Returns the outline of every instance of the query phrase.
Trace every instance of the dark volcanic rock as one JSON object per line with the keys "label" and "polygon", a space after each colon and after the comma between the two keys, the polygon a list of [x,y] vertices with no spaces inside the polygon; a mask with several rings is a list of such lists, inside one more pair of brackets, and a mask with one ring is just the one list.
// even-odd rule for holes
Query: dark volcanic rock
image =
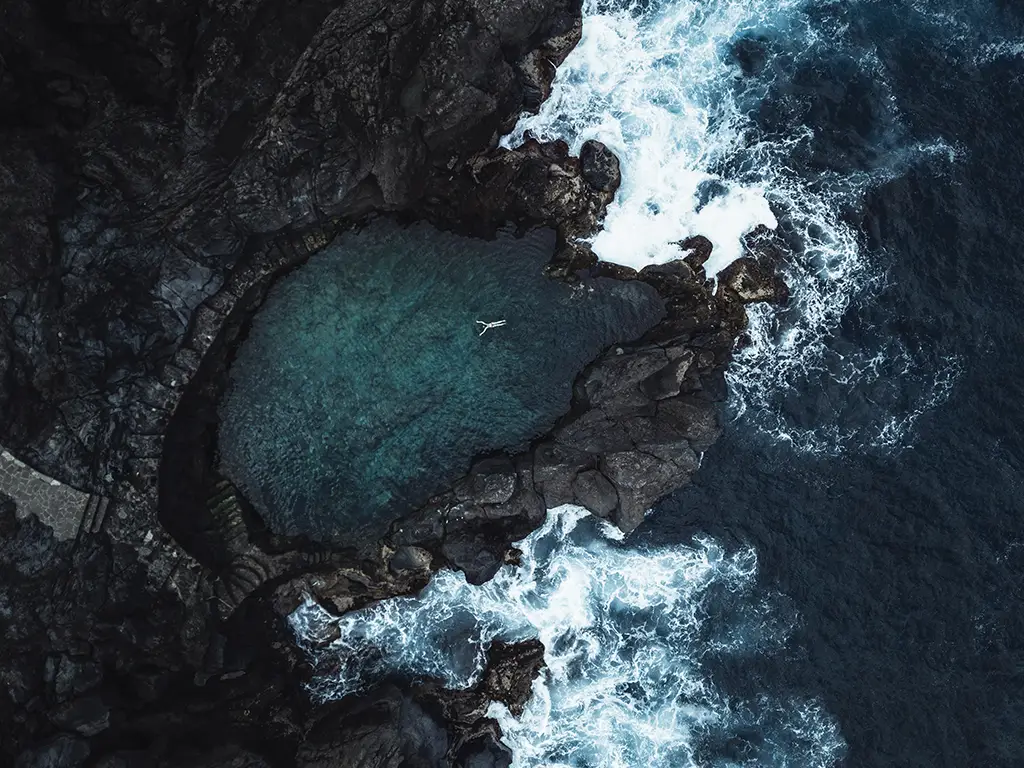
{"label": "dark volcanic rock", "polygon": [[488,652],[488,665],[482,680],[472,689],[457,691],[447,690],[435,683],[422,684],[406,690],[393,685],[382,685],[367,693],[348,697],[325,709],[306,737],[296,756],[295,764],[304,768],[364,768],[399,765],[421,768],[465,768],[509,765],[511,755],[497,740],[497,725],[484,714],[491,701],[502,701],[513,713],[521,714],[530,694],[533,681],[543,666],[543,647],[537,640],[518,644],[495,643]]}
{"label": "dark volcanic rock", "polygon": [[766,302],[783,304],[789,299],[789,290],[779,272],[784,259],[785,249],[779,234],[763,226],[759,226],[744,238],[745,255],[724,269],[720,277],[721,290],[729,298],[743,303]]}
{"label": "dark volcanic rock", "polygon": [[723,271],[720,277],[722,290],[727,292],[743,303],[767,302],[784,303],[788,298],[788,288],[780,277],[763,267],[753,258],[745,257],[737,260]]}
{"label": "dark volcanic rock", "polygon": [[90,754],[89,747],[85,741],[63,734],[56,736],[46,743],[22,753],[14,764],[14,768],[75,768],[84,765]]}
{"label": "dark volcanic rock", "polygon": [[460,501],[474,501],[481,504],[499,504],[509,500],[516,489],[516,473],[512,462],[506,457],[497,457],[481,461],[474,465],[465,479],[456,484],[454,490]]}
{"label": "dark volcanic rock", "polygon": [[531,695],[533,682],[544,665],[544,647],[538,640],[516,644],[494,643],[488,653],[489,662],[481,686],[481,691],[489,701],[497,701],[506,705],[511,713],[517,717],[521,716]]}
{"label": "dark volcanic rock", "polygon": [[689,267],[695,271],[702,268],[710,257],[713,247],[711,242],[707,237],[700,235],[696,235],[688,238],[678,243],[681,250],[685,253],[684,261]]}
{"label": "dark volcanic rock", "polygon": [[[518,558],[513,545],[540,524],[547,507],[577,502],[631,531],[660,496],[685,483],[717,433],[717,404],[724,395],[723,371],[751,296],[780,297],[771,242],[763,232],[747,244],[752,265],[713,294],[702,268],[711,244],[701,237],[683,242],[687,260],[636,271],[599,264],[581,238],[595,231],[619,182],[618,163],[605,147],[590,141],[575,159],[564,142],[528,142],[514,152],[497,147],[497,138],[548,94],[555,68],[580,37],[580,0],[458,0],[393,3],[384,0],[54,3],[8,0],[0,18],[0,442],[37,468],[88,493],[66,539],[0,494],[0,763],[25,767],[452,765],[507,766],[509,759],[484,711],[490,699],[521,709],[543,655],[538,646],[494,646],[488,674],[471,692],[447,692],[434,685],[387,687],[328,706],[314,706],[300,686],[308,670],[281,619],[308,593],[338,613],[418,590],[439,567],[459,567],[476,583]],[[665,300],[668,316],[640,340],[607,350],[577,378],[571,409],[550,434],[519,455],[483,458],[456,487],[394,524],[382,539],[343,549],[271,535],[241,496],[215,472],[216,405],[231,352],[274,277],[300,264],[339,230],[385,211],[485,237],[508,222],[556,228],[559,249],[548,273],[571,281],[582,271],[651,284]]]}
{"label": "dark volcanic rock", "polygon": [[616,486],[597,470],[588,470],[578,474],[573,481],[574,500],[578,504],[590,510],[595,514],[602,517],[607,517],[613,513],[620,503]]}
{"label": "dark volcanic rock", "polygon": [[[214,294],[231,268],[260,246],[260,236],[288,229],[306,229],[376,210],[429,212],[437,207],[459,208],[457,199],[441,204],[427,200],[454,175],[471,179],[469,160],[490,147],[542,90],[580,35],[579,0],[527,0],[513,4],[484,0],[394,3],[385,0],[224,2],[48,4],[34,0],[12,0],[4,5],[0,52],[0,221],[0,252],[19,255],[0,264],[0,441],[52,475],[85,487],[105,487],[128,471],[133,452],[126,439],[140,431],[132,410],[151,378],[179,348],[200,303]],[[470,189],[452,189],[464,199]]]}
{"label": "dark volcanic rock", "polygon": [[[206,466],[202,435],[211,415],[198,408],[168,452],[164,434],[186,387],[215,387],[219,364],[244,326],[244,313],[230,321],[234,309],[258,306],[269,278],[321,247],[333,231],[375,211],[406,212],[457,227],[463,202],[432,197],[437,189],[488,203],[494,220],[561,217],[527,200],[534,193],[566,201],[594,220],[607,197],[585,185],[545,193],[550,146],[518,160],[494,147],[524,109],[539,105],[559,64],[581,34],[579,0],[388,2],[384,0],[131,3],[73,4],[10,0],[0,16],[0,443],[48,474],[94,493],[77,537],[63,542],[32,515],[20,519],[6,499],[0,512],[0,617],[6,645],[0,660],[0,763],[71,765],[90,749],[95,765],[163,765],[169,748],[192,743],[191,765],[262,765],[229,742],[243,738],[269,754],[296,750],[299,716],[288,708],[300,680],[280,618],[241,606],[271,577],[345,563],[349,570],[333,579],[366,600],[408,591],[428,578],[433,549],[408,547],[390,571],[361,573],[343,553],[288,549],[267,538],[236,496],[205,478],[169,488],[184,508],[213,506],[202,527],[181,518],[168,523],[202,565],[172,541],[156,517],[157,470],[161,460]],[[495,183],[482,195],[471,170],[497,158],[522,179],[515,205]],[[522,511],[534,503],[525,491],[501,501]],[[128,743],[143,756],[119,752]]]}
{"label": "dark volcanic rock", "polygon": [[295,764],[304,768],[374,768],[378,766],[403,765],[412,768],[434,768],[443,764],[450,747],[449,735],[440,720],[426,711],[415,699],[413,695],[394,686],[387,686],[368,695],[346,700],[319,721],[306,737],[296,756]]}
{"label": "dark volcanic rock", "polygon": [[580,162],[582,175],[585,181],[596,190],[613,193],[617,190],[621,182],[621,176],[618,158],[602,143],[594,140],[589,140],[582,145],[580,153]]}

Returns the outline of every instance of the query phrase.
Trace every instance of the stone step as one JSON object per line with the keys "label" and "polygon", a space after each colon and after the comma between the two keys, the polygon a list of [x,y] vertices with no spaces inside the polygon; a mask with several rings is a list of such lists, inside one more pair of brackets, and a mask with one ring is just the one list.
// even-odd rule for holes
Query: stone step
{"label": "stone step", "polygon": [[229,482],[221,480],[214,487],[214,492],[209,498],[207,503],[214,529],[218,533],[227,549],[235,553],[247,551],[250,545],[248,531],[234,486]]}
{"label": "stone step", "polygon": [[107,511],[109,507],[110,500],[106,497],[93,494],[88,497],[81,520],[79,527],[79,536],[86,533],[95,534],[101,531],[106,518]]}
{"label": "stone step", "polygon": [[214,585],[214,593],[220,604],[220,612],[223,619],[231,615],[244,600],[264,583],[271,576],[269,567],[252,556],[241,556],[231,563]]}
{"label": "stone step", "polygon": [[110,504],[109,498],[105,497],[98,497],[98,501],[92,524],[89,529],[91,533],[98,533],[101,531],[106,519],[107,512]]}
{"label": "stone step", "polygon": [[79,530],[79,534],[90,532],[97,513],[99,496],[94,495],[90,495],[87,500],[84,511],[80,523]]}

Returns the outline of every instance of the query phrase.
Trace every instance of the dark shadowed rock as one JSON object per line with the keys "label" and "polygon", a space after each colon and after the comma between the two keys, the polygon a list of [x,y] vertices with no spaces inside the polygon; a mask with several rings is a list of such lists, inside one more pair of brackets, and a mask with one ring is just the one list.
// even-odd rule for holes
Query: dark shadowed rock
{"label": "dark shadowed rock", "polygon": [[721,431],[716,408],[710,402],[691,396],[683,396],[658,402],[657,421],[669,431],[688,441],[698,453],[706,451],[717,439]]}
{"label": "dark shadowed rock", "polygon": [[620,407],[638,406],[645,402],[637,387],[640,383],[665,367],[668,363],[668,358],[663,349],[652,348],[607,356],[597,365],[590,366],[581,377],[581,384],[576,393],[590,406],[599,406],[606,409]]}
{"label": "dark shadowed rock", "polygon": [[394,553],[389,562],[389,567],[393,572],[398,573],[410,571],[429,572],[432,558],[428,551],[419,547],[409,546],[402,546]]}
{"label": "dark shadowed rock", "polygon": [[462,501],[472,501],[478,504],[499,504],[509,500],[516,488],[516,471],[511,461],[506,457],[496,457],[477,462],[466,477],[455,485],[454,489],[458,498]]}
{"label": "dark shadowed rock", "polygon": [[536,489],[541,493],[547,508],[552,508],[573,502],[575,496],[572,484],[576,474],[592,464],[594,459],[588,454],[558,443],[543,441],[536,446],[533,455],[533,477]]}
{"label": "dark shadowed rock", "polygon": [[530,695],[533,681],[543,666],[544,647],[536,640],[518,644],[494,643],[489,650],[486,671],[476,686],[466,690],[448,690],[433,681],[403,689],[386,683],[366,693],[350,696],[324,708],[298,750],[294,764],[306,768],[376,768],[380,766],[407,766],[411,768],[455,768],[509,766],[510,754],[499,742],[497,724],[485,717],[490,701],[503,702],[513,713],[521,714]]}
{"label": "dark shadowed rock", "polygon": [[608,262],[599,262],[589,269],[589,274],[594,277],[607,277],[618,280],[634,280],[638,278],[638,272],[632,268]]}
{"label": "dark shadowed rock", "polygon": [[90,754],[90,750],[87,743],[81,739],[62,734],[55,737],[46,743],[31,749],[25,750],[14,762],[14,768],[77,768],[84,765]]}
{"label": "dark shadowed rock", "polygon": [[444,727],[407,693],[393,686],[386,686],[369,695],[350,698],[327,711],[306,737],[295,758],[295,765],[304,768],[376,768],[380,766],[407,766],[411,768],[434,768],[445,765],[445,756],[449,749],[449,736]]}
{"label": "dark shadowed rock", "polygon": [[719,277],[721,290],[744,304],[759,302],[784,303],[788,300],[789,293],[788,288],[778,275],[762,266],[752,258],[744,257],[737,260],[723,270]]}
{"label": "dark shadowed rock", "polygon": [[619,501],[615,486],[606,477],[596,470],[588,470],[577,475],[573,484],[574,495],[576,503],[588,509],[600,517],[607,517],[617,508]]}
{"label": "dark shadowed rock", "polygon": [[77,732],[85,736],[93,736],[107,729],[110,724],[110,709],[99,696],[87,696],[67,702],[55,710],[52,716],[53,722],[61,728],[65,730]]}
{"label": "dark shadowed rock", "polygon": [[642,279],[655,287],[664,295],[700,292],[693,290],[697,284],[697,273],[703,274],[701,267],[694,269],[684,261],[678,260],[656,265],[650,265],[644,268],[640,274]]}
{"label": "dark shadowed rock", "polygon": [[599,191],[613,193],[617,190],[621,182],[620,168],[618,158],[601,142],[594,140],[587,140],[582,146],[580,152],[580,159],[581,171],[584,179],[590,186]]}
{"label": "dark shadowed rock", "polygon": [[645,452],[637,450],[611,454],[602,459],[601,471],[615,486],[618,492],[619,503],[611,518],[619,528],[628,533],[635,529],[642,521],[647,511],[659,498],[689,482],[689,472],[673,462],[660,459]]}
{"label": "dark shadowed rock", "polygon": [[544,645],[536,639],[519,643],[510,644],[499,641],[494,642],[488,652],[488,663],[480,687],[481,692],[488,700],[501,702],[506,705],[511,713],[517,717],[521,716],[532,693],[533,682],[544,666]]}
{"label": "dark shadowed rock", "polygon": [[683,387],[687,375],[695,358],[694,353],[690,350],[684,350],[678,357],[659,370],[653,373],[641,382],[640,386],[645,395],[653,400],[661,400],[679,395]]}
{"label": "dark shadowed rock", "polygon": [[466,744],[455,756],[454,765],[464,768],[509,768],[512,762],[512,755],[508,749],[491,737],[479,739]]}
{"label": "dark shadowed rock", "polygon": [[125,751],[105,756],[96,764],[96,768],[271,768],[271,764],[261,756],[234,744],[202,748],[190,748],[186,745],[179,754],[161,759],[156,764],[146,751]]}
{"label": "dark shadowed rock", "polygon": [[695,272],[701,269],[710,257],[713,249],[713,245],[709,239],[702,235],[696,235],[681,241],[677,244],[684,253],[683,259],[687,265],[691,267]]}
{"label": "dark shadowed rock", "polygon": [[481,584],[491,579],[504,563],[504,553],[499,546],[496,546],[492,536],[485,533],[464,533],[446,538],[441,551],[448,562],[465,573],[467,581],[471,584]]}

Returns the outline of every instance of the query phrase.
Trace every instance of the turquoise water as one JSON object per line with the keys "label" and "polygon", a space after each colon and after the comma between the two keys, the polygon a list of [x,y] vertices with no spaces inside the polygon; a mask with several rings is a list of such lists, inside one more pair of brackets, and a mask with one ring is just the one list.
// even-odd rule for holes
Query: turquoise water
{"label": "turquoise water", "polygon": [[[359,232],[346,234],[273,287],[233,365],[229,386],[220,408],[221,467],[278,533],[340,539],[364,529],[378,531],[398,514],[420,505],[466,471],[474,455],[503,448],[514,449],[547,430],[569,408],[572,380],[605,346],[637,337],[663,316],[664,306],[654,291],[641,283],[596,279],[573,287],[543,277],[542,270],[554,251],[554,233],[540,230],[519,239],[503,234],[495,241],[471,240],[419,225],[407,228],[382,220]],[[476,320],[508,323],[480,335]]]}

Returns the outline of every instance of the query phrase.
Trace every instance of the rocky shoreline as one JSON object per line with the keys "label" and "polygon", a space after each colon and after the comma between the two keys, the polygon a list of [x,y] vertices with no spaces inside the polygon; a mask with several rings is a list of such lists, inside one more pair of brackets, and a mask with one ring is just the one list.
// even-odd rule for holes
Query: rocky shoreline
{"label": "rocky shoreline", "polygon": [[[658,499],[686,483],[718,431],[718,404],[725,398],[724,369],[745,321],[745,302],[784,299],[765,232],[749,238],[748,253],[713,284],[702,272],[711,244],[699,237],[680,244],[682,260],[639,272],[599,263],[577,238],[594,232],[619,183],[618,162],[604,146],[590,141],[575,158],[564,143],[529,142],[513,151],[497,148],[497,138],[548,94],[555,68],[580,38],[579,2],[308,3],[298,12],[272,0],[250,3],[117,4],[72,12],[22,0],[6,7],[0,33],[0,100],[6,107],[0,156],[0,338],[0,443],[44,476],[82,491],[81,499],[40,515],[39,491],[0,487],[0,616],[7,646],[0,662],[0,759],[19,766],[506,765],[508,759],[483,711],[493,697],[521,704],[543,656],[535,644],[494,648],[485,682],[469,693],[391,684],[334,705],[315,706],[300,687],[310,671],[282,621],[307,593],[335,612],[416,590],[439,568],[455,566],[479,583],[517,556],[511,545],[538,525],[548,507],[577,502],[630,532]],[[385,538],[341,549],[271,535],[214,468],[216,408],[234,347],[273,280],[324,246],[337,233],[376,215],[394,215],[485,238],[505,224],[554,227],[559,238],[550,276],[570,280],[586,274],[645,281],[664,298],[669,316],[640,340],[609,349],[577,378],[570,412],[526,453],[481,457],[453,488],[394,524]]]}

